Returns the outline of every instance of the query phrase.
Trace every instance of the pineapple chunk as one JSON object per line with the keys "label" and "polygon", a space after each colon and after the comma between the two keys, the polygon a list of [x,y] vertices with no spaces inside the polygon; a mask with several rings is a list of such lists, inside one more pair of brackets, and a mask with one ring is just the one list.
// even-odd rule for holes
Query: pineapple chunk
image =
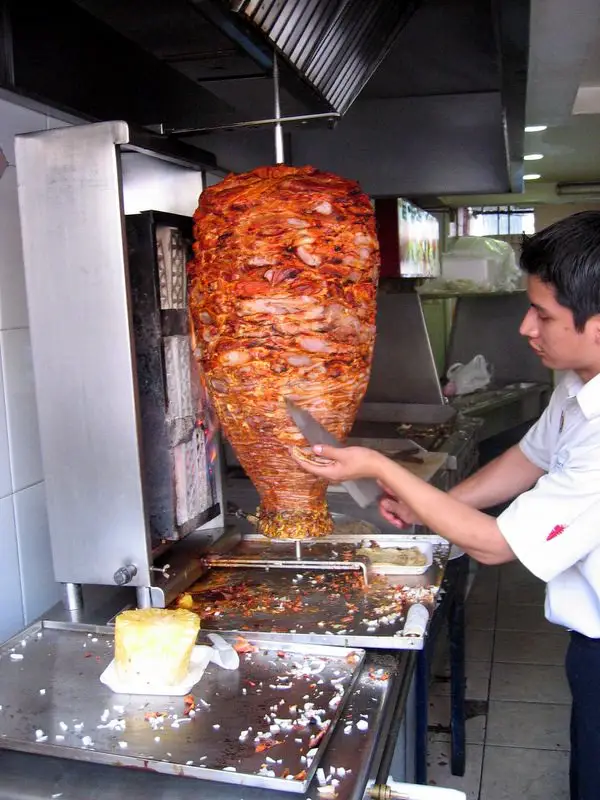
{"label": "pineapple chunk", "polygon": [[181,609],[192,609],[194,604],[193,596],[189,593],[184,593],[177,598],[177,607]]}
{"label": "pineapple chunk", "polygon": [[149,609],[127,610],[118,615],[115,622],[115,666],[119,678],[128,682],[144,683],[148,685],[160,685],[173,686],[181,682],[188,672],[191,655],[200,626],[200,619],[195,613],[182,609],[172,610],[151,608]]}

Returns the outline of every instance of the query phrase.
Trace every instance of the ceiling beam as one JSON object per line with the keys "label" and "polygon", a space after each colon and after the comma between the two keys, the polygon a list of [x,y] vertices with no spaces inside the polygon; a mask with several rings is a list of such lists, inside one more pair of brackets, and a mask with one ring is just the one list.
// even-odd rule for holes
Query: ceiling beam
{"label": "ceiling beam", "polygon": [[523,192],[523,172],[524,132],[526,113],[527,80],[529,60],[530,6],[529,0],[492,0],[492,6],[500,72],[504,132],[507,166],[511,191],[518,193]]}

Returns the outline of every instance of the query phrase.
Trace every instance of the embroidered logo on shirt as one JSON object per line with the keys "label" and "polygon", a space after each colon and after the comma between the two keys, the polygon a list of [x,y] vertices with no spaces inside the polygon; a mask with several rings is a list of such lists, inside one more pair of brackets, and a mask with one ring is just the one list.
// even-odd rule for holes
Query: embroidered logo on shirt
{"label": "embroidered logo on shirt", "polygon": [[558,536],[563,533],[567,526],[565,525],[556,525],[548,535],[546,541],[550,541]]}

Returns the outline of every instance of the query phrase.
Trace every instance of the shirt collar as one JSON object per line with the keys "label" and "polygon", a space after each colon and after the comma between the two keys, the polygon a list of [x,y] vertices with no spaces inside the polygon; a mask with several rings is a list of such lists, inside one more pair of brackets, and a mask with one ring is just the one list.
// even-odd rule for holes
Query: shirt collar
{"label": "shirt collar", "polygon": [[565,384],[570,398],[575,397],[580,408],[585,417],[589,420],[600,415],[600,374],[596,376],[584,384],[578,376],[573,372],[569,372],[565,379]]}

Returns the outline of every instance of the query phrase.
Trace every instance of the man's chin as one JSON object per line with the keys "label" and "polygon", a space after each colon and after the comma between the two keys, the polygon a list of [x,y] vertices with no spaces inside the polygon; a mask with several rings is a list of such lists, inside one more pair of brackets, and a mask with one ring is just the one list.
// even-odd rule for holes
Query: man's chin
{"label": "man's chin", "polygon": [[542,351],[536,351],[536,353],[540,359],[543,365],[548,368],[554,370],[558,370],[565,369],[565,367],[557,365],[551,358],[550,356]]}
{"label": "man's chin", "polygon": [[555,371],[565,371],[574,369],[573,364],[567,364],[553,360],[549,354],[542,350],[532,346],[532,349],[545,367]]}

